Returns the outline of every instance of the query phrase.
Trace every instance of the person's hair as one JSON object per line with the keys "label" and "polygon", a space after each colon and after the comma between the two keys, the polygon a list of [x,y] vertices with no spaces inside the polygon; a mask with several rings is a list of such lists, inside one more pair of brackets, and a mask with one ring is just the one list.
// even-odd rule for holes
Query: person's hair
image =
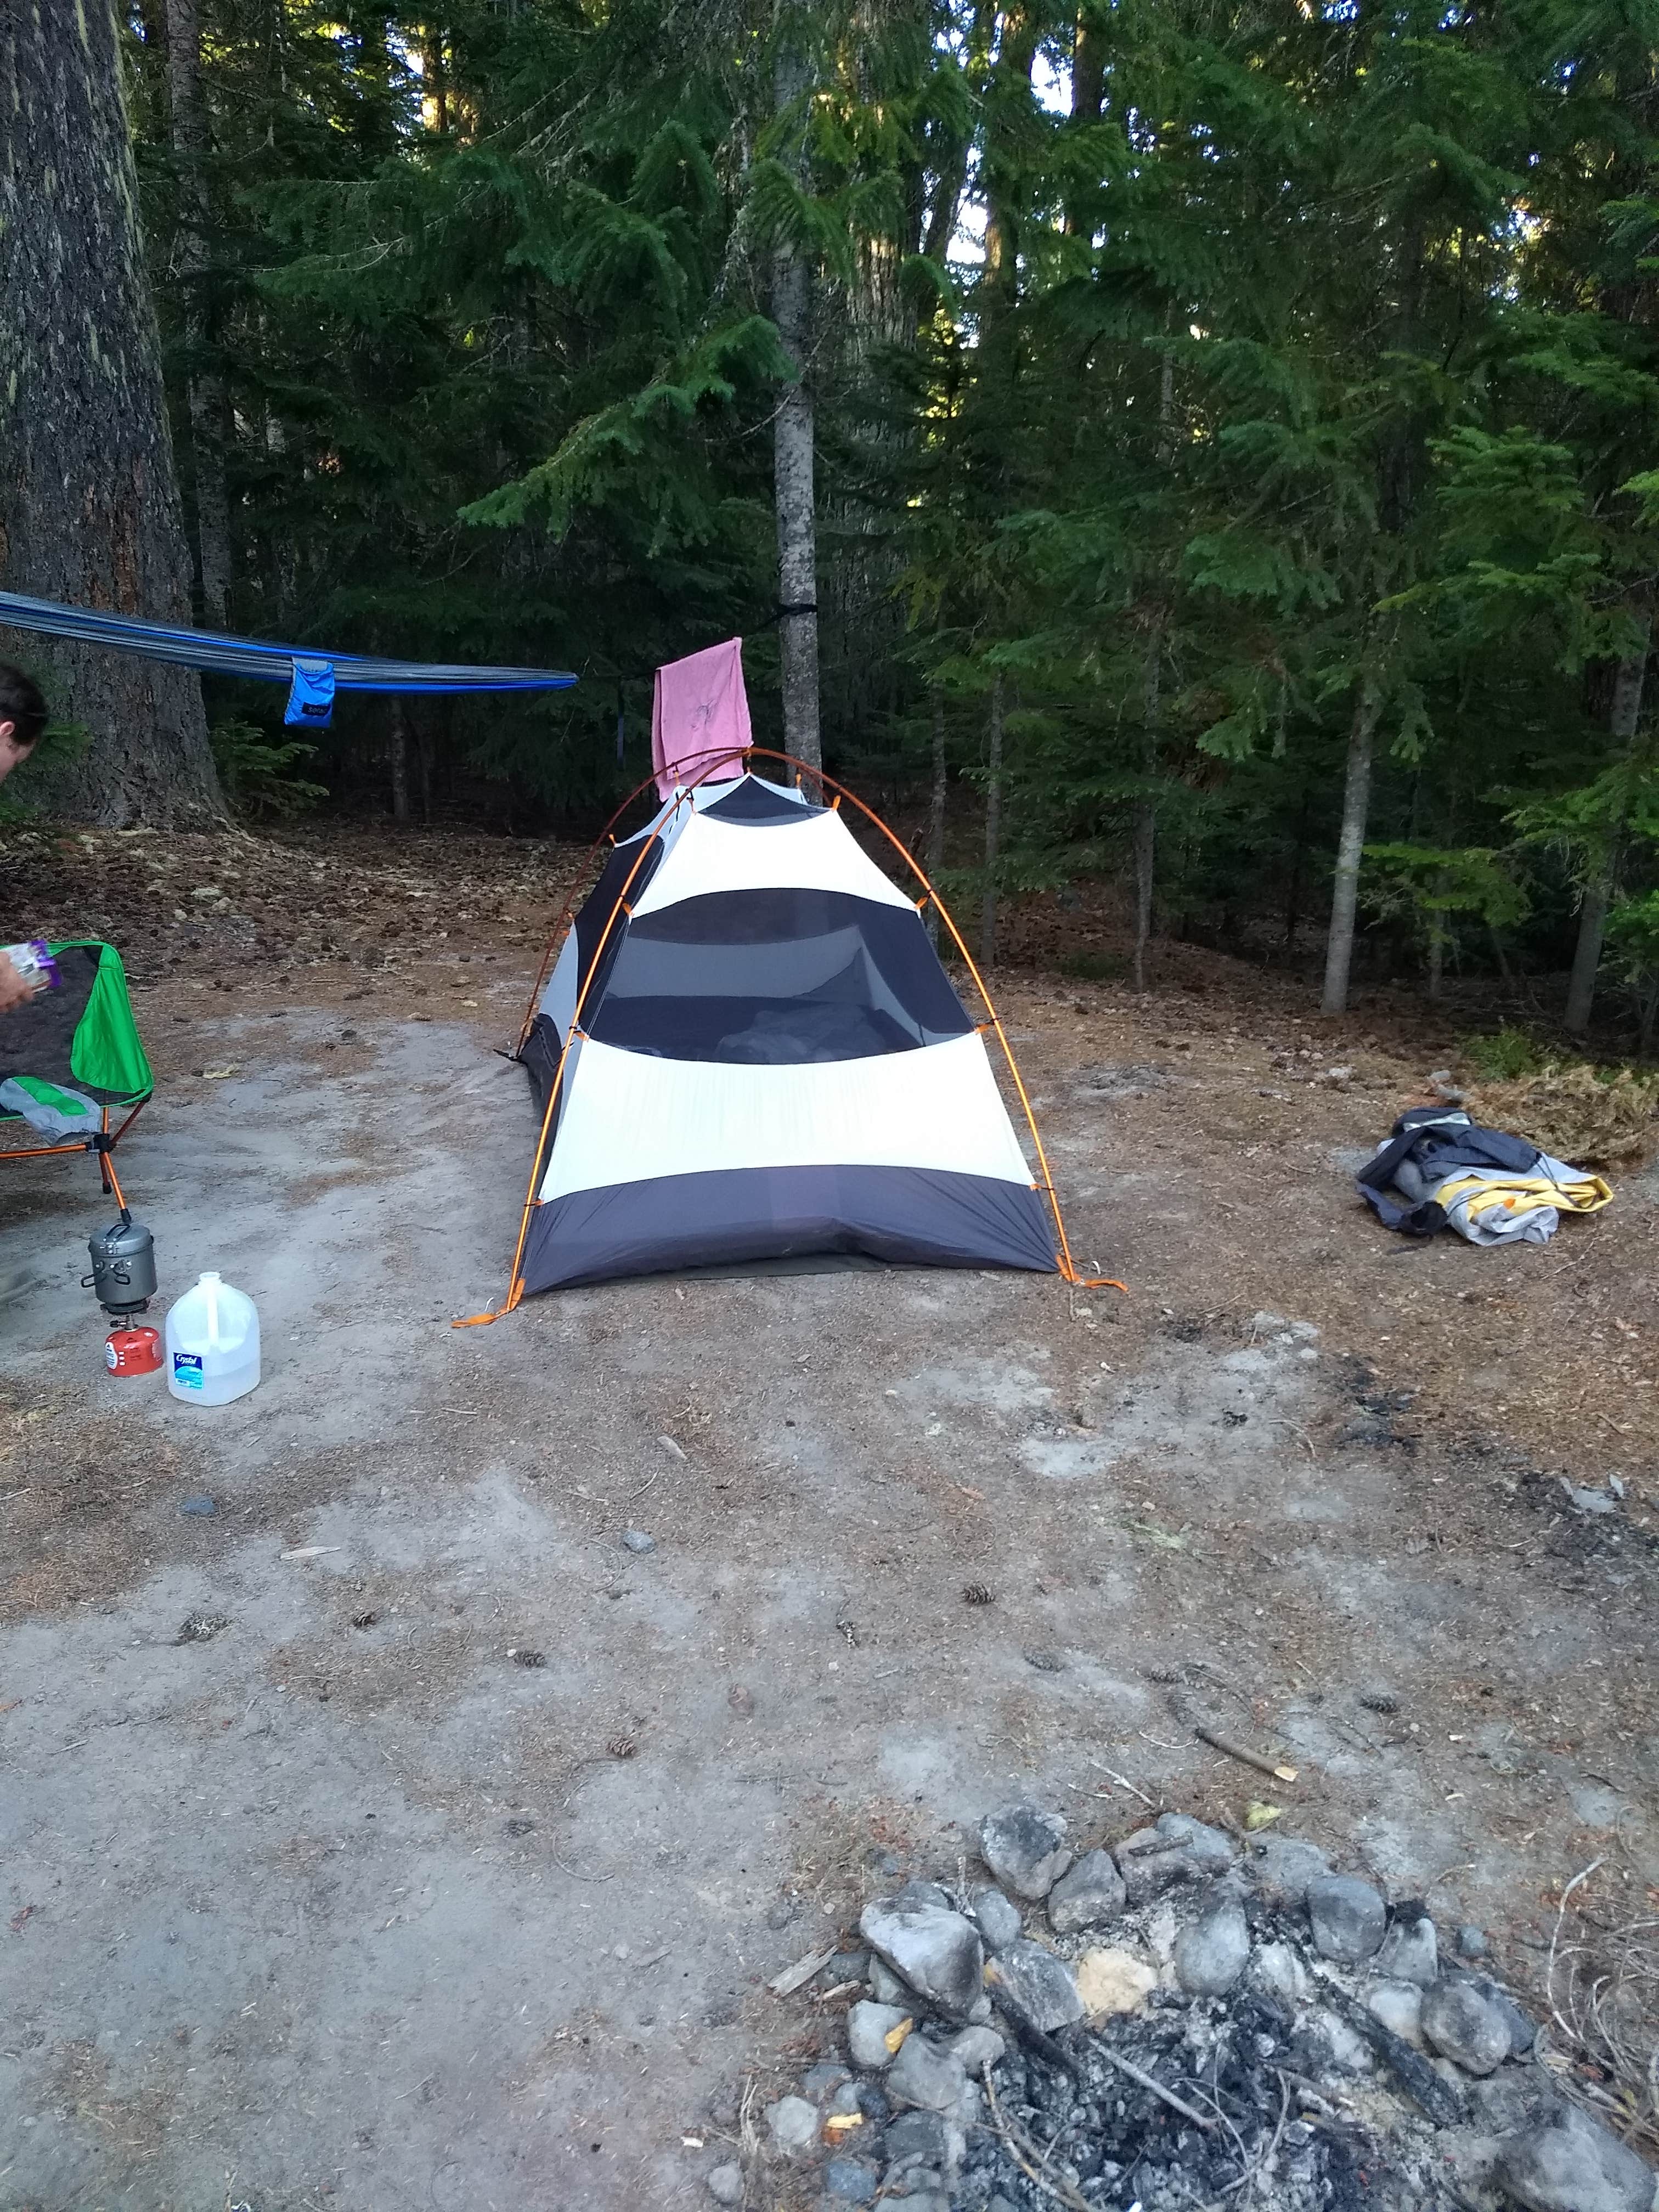
{"label": "person's hair", "polygon": [[21,669],[0,662],[0,723],[11,722],[14,726],[13,741],[20,749],[29,750],[38,742],[49,720],[46,702],[38,685]]}

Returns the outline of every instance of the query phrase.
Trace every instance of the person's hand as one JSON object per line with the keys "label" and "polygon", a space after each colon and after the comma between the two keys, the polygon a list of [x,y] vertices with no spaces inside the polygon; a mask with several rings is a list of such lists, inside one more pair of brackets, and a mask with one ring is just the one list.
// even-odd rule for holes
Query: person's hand
{"label": "person's hand", "polygon": [[7,953],[0,952],[0,1015],[29,1002],[35,994],[35,985],[32,980],[24,976]]}

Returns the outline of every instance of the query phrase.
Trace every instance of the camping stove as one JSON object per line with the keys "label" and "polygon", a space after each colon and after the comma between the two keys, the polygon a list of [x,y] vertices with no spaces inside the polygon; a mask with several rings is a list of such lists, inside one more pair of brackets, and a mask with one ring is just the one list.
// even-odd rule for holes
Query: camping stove
{"label": "camping stove", "polygon": [[120,1220],[88,1242],[94,1273],[83,1279],[83,1287],[92,1287],[101,1307],[119,1325],[144,1311],[157,1289],[153,1238],[148,1227],[133,1220],[129,1211],[123,1207]]}

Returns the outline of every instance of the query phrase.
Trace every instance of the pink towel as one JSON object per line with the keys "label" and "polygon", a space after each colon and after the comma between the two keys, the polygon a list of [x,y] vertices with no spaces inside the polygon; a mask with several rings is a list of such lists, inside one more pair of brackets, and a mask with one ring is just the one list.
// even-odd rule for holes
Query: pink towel
{"label": "pink towel", "polygon": [[653,763],[660,798],[672,798],[676,787],[744,774],[742,750],[751,743],[751,728],[741,664],[741,638],[738,637],[660,667],[656,671],[653,717]]}

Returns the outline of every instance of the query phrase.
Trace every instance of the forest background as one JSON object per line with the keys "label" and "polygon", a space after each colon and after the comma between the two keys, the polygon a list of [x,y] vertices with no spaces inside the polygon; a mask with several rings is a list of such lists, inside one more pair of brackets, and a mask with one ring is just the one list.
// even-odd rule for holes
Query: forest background
{"label": "forest background", "polygon": [[999,892],[1120,885],[1135,980],[1160,929],[1292,960],[1323,951],[1326,1007],[1345,1003],[1353,958],[1439,994],[1448,975],[1539,978],[1554,1018],[1650,1052],[1659,1007],[1659,777],[1649,684],[1658,541],[1659,9],[1638,1],[1101,0],[1046,9],[1018,1],[459,0],[441,10],[297,0],[142,0],[109,13],[52,0],[8,30],[9,112],[27,118],[0,155],[1,586],[337,650],[570,667],[580,687],[540,698],[347,702],[313,752],[282,730],[282,692],[169,676],[9,634],[81,735],[32,770],[35,803],[114,823],[336,809],[534,829],[595,824],[647,768],[652,671],[662,660],[741,633],[759,738],[826,764],[900,813],[994,947]]}

